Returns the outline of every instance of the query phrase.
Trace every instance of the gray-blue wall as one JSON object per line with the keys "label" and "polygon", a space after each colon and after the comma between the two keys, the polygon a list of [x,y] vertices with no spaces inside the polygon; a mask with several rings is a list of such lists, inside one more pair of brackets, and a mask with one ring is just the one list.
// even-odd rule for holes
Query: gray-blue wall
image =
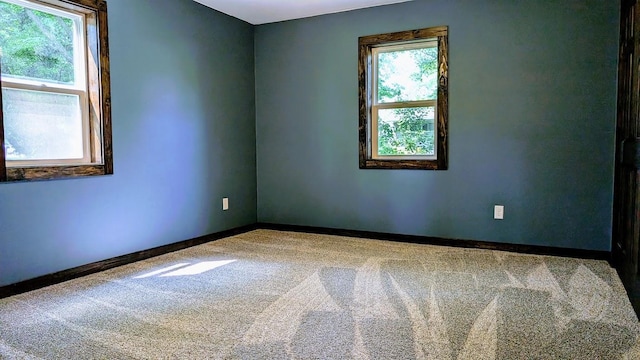
{"label": "gray-blue wall", "polygon": [[[583,0],[514,1],[510,0],[419,0],[414,2],[260,26],[255,32],[258,196],[258,220],[262,222],[306,225],[455,238],[600,250],[609,250],[611,242],[613,162],[616,107],[616,74],[619,22],[619,1]],[[450,158],[448,171],[384,170],[358,170],[358,132],[357,36],[428,27],[449,25],[450,63]],[[493,220],[493,204],[505,204],[505,220]]]}
{"label": "gray-blue wall", "polygon": [[[189,0],[108,0],[115,174],[111,176],[30,183],[0,184],[0,286],[96,261],[253,223],[256,219],[255,111],[254,90],[254,31],[251,25],[219,13]],[[222,196],[230,197],[230,211],[221,212]]]}

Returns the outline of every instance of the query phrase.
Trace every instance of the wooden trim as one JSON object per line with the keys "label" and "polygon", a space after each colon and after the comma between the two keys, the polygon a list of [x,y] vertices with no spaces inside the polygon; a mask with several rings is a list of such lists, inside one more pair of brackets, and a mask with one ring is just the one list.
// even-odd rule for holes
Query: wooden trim
{"label": "wooden trim", "polygon": [[[359,169],[409,169],[432,170],[446,170],[448,166],[448,34],[448,26],[439,26],[437,27],[360,37],[358,43],[358,66],[359,104],[358,134],[359,150]],[[436,159],[411,159],[407,158],[397,159],[381,159],[372,157],[372,146],[369,134],[372,117],[372,81],[371,77],[372,69],[372,49],[376,46],[424,39],[437,38],[438,44],[438,61],[440,65],[438,71],[438,83],[437,110]]]}
{"label": "wooden trim", "polygon": [[636,170],[640,169],[640,139],[636,138],[631,138],[623,141],[622,144],[622,150],[621,163],[625,166]]}
{"label": "wooden trim", "polygon": [[396,159],[361,159],[360,164],[361,164],[360,168],[365,169],[405,169],[428,170],[444,170],[439,167],[438,160],[418,160],[402,159],[404,160]]}
{"label": "wooden trim", "polygon": [[81,6],[92,9],[97,9],[99,6],[100,2],[104,1],[102,0],[61,0],[61,1],[72,4]]}
{"label": "wooden trim", "polygon": [[444,35],[438,36],[438,53],[440,66],[438,70],[438,77],[437,116],[438,125],[437,128],[438,132],[437,141],[437,162],[438,170],[446,170],[448,167],[448,120],[449,116],[448,101],[448,36],[445,28]]}
{"label": "wooden trim", "polygon": [[137,252],[65,270],[9,285],[0,287],[0,299],[38,289],[102,271],[176,251],[228,237],[251,231],[256,229],[255,223],[253,224],[215,233],[184,241]]}
{"label": "wooden trim", "polygon": [[368,104],[371,103],[372,97],[369,84],[370,81],[368,76],[371,72],[371,48],[361,42],[359,44],[358,57],[359,55],[358,66],[359,96],[359,121],[358,125],[359,141],[359,168],[368,168],[367,160],[370,159],[370,155],[368,143],[369,141],[368,130],[368,126],[370,110]]}
{"label": "wooden trim", "polygon": [[109,46],[108,35],[108,27],[107,4],[105,0],[93,0],[97,2],[98,18],[98,30],[100,61],[100,76],[102,108],[102,137],[103,159],[105,170],[105,174],[113,174],[112,124],[110,73]]}
{"label": "wooden trim", "polygon": [[107,173],[106,165],[79,165],[75,166],[59,166],[27,167],[6,168],[7,181],[32,181],[47,180],[65,178],[106,175]]}
{"label": "wooden trim", "polygon": [[[6,164],[6,151],[4,139],[4,132],[3,113],[3,109],[2,96],[1,85],[0,87],[0,182],[4,182],[7,181]],[[1,63],[2,56],[1,49],[0,51],[0,67]],[[0,69],[0,75],[1,73],[1,67]]]}
{"label": "wooden trim", "polygon": [[640,208],[640,106],[640,74],[638,66],[640,55],[640,7],[636,0],[625,0],[621,2],[620,17],[617,106],[615,167],[614,186],[612,232],[612,261],[626,289],[636,313],[640,316],[640,219],[638,215]]}
{"label": "wooden trim", "polygon": [[365,36],[359,38],[359,45],[371,46],[397,42],[402,42],[447,36],[448,28],[447,26],[437,26],[428,28],[413,30]]}
{"label": "wooden trim", "polygon": [[472,248],[494,250],[528,254],[558,256],[574,258],[603,260],[610,261],[612,255],[607,251],[603,251],[530,245],[517,244],[482,241],[411,235],[387,233],[356,230],[284,224],[262,223],[258,223],[256,228],[285,231],[321,234],[373,239],[421,244],[467,248]]}

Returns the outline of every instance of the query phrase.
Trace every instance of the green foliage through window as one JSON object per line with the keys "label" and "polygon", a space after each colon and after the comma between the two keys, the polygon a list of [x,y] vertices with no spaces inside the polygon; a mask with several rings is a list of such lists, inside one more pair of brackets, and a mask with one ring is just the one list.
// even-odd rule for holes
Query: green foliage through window
{"label": "green foliage through window", "polygon": [[74,82],[74,23],[71,19],[16,5],[0,0],[0,49],[2,49],[2,74],[10,76],[20,78],[48,81],[69,84]]}
{"label": "green foliage through window", "polygon": [[429,100],[437,99],[437,47],[427,47],[417,49],[383,52],[378,53],[378,102],[383,103],[406,101]]}
{"label": "green foliage through window", "polygon": [[[420,48],[385,51],[380,51],[377,56],[377,95],[378,103],[411,102],[437,99],[437,47],[430,46]],[[378,155],[383,156],[405,155],[414,156],[435,156],[434,107],[414,106],[388,109],[378,109]]]}
{"label": "green foliage through window", "polygon": [[416,155],[431,156],[435,155],[434,136],[434,109],[431,107],[414,107],[412,108],[389,109],[379,110],[378,127],[378,154],[387,156],[394,155]]}

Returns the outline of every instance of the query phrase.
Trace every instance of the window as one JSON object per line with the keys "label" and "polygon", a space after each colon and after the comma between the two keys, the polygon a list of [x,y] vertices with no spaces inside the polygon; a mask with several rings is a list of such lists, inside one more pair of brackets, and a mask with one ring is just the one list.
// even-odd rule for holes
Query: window
{"label": "window", "polygon": [[0,180],[7,181],[34,180],[81,176],[113,174],[111,142],[110,96],[107,32],[107,10],[105,0],[0,0],[0,60],[1,80],[0,145]]}
{"label": "window", "polygon": [[395,169],[422,169],[447,170],[448,89],[448,44],[447,27],[435,27],[426,29],[359,37],[359,98],[360,106],[359,129],[359,146],[360,168]]}

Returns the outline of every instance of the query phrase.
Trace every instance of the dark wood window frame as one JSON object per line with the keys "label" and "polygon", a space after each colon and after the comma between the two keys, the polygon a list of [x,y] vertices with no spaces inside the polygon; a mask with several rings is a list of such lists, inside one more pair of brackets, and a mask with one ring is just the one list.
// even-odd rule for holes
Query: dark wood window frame
{"label": "dark wood window frame", "polygon": [[[358,64],[359,90],[359,168],[364,169],[411,169],[444,170],[448,169],[448,26],[443,26],[422,29],[359,37]],[[436,147],[436,159],[381,159],[372,157],[371,141],[372,95],[372,48],[428,39],[437,39],[438,47],[438,83],[436,113],[437,120]]]}
{"label": "dark wood window frame", "polygon": [[84,30],[88,40],[86,45],[87,71],[87,93],[89,100],[89,134],[91,163],[85,164],[29,166],[8,166],[6,161],[2,101],[2,92],[0,92],[0,182],[13,181],[28,181],[113,174],[110,83],[110,72],[109,59],[107,5],[106,0],[36,0],[41,4],[58,6],[84,14],[86,22]]}

